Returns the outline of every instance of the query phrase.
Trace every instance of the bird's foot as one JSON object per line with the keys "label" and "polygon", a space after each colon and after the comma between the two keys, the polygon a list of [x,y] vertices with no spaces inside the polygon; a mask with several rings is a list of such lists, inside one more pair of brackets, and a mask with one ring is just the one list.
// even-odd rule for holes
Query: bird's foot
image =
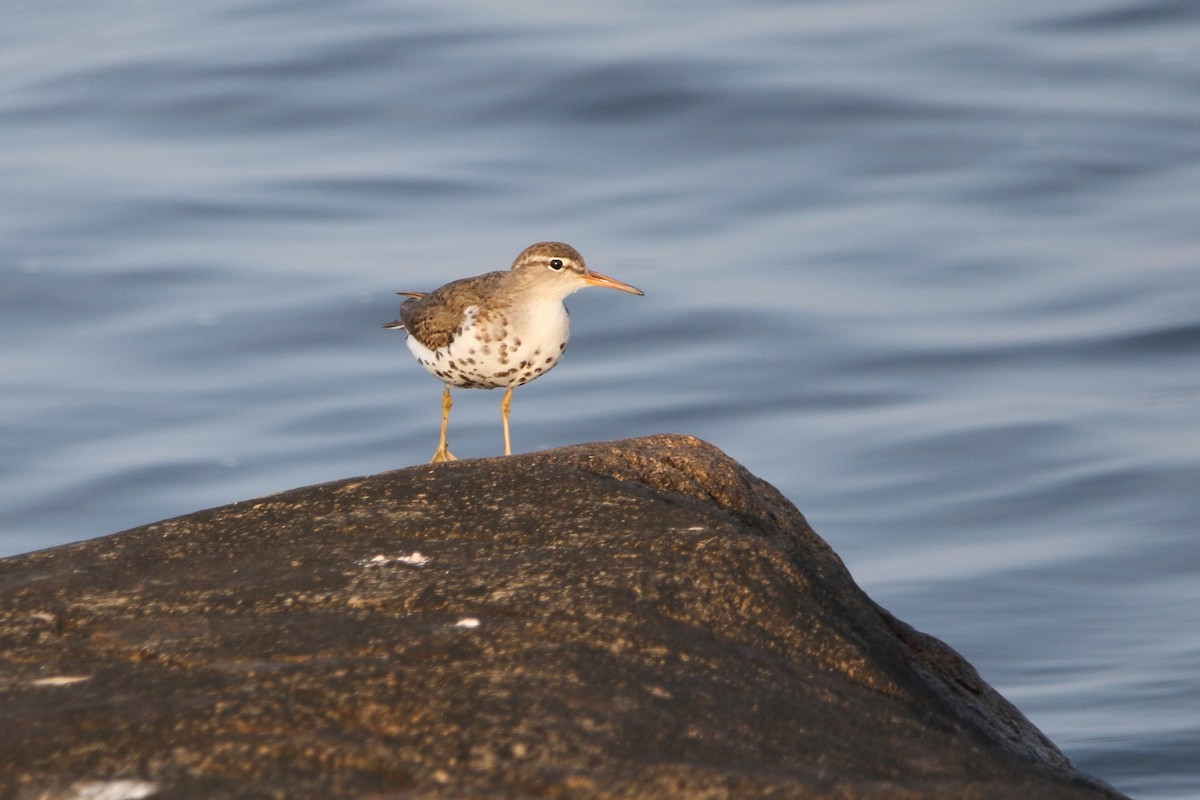
{"label": "bird's foot", "polygon": [[429,463],[435,463],[459,460],[447,449],[449,448],[442,444],[434,454]]}

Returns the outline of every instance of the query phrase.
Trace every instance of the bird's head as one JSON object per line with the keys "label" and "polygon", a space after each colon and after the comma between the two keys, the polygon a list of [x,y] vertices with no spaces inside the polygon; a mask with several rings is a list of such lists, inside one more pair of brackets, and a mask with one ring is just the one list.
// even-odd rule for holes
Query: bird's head
{"label": "bird's head", "polygon": [[540,242],[527,248],[517,257],[512,266],[512,271],[522,281],[563,297],[588,286],[595,286],[614,289],[642,296],[642,291],[630,285],[605,275],[588,269],[581,254],[572,246],[559,242]]}

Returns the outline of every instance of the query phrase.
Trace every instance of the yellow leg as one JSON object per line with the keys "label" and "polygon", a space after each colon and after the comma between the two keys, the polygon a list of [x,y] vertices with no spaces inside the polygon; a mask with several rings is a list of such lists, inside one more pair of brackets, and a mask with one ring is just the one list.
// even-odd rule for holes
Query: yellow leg
{"label": "yellow leg", "polygon": [[437,450],[431,459],[431,463],[447,461],[457,460],[455,456],[449,452],[447,445],[447,428],[449,413],[452,407],[452,402],[449,383],[444,388],[442,403],[442,415],[440,432],[439,445]]}
{"label": "yellow leg", "polygon": [[511,405],[512,391],[512,387],[508,387],[501,402],[501,409],[505,449],[505,456],[511,455],[511,451],[509,427],[509,414]]}

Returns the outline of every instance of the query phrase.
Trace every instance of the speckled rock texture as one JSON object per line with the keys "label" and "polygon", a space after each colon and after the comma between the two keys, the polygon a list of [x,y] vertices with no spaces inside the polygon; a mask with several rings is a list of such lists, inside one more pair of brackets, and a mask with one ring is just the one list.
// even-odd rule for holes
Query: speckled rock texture
{"label": "speckled rock texture", "polygon": [[0,562],[0,798],[387,798],[1097,798],[1121,795],[1084,775],[949,647],[895,619],[862,594],[836,556],[784,497],[712,446],[686,436],[659,436],[516,456],[418,467],[289,491]]}

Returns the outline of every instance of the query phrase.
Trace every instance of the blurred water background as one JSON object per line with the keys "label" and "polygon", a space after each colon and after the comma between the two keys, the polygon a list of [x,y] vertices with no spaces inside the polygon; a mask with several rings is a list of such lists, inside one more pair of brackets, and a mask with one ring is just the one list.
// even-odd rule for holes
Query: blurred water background
{"label": "blurred water background", "polygon": [[[594,268],[642,287],[645,298],[591,289],[572,298],[573,343],[555,372],[515,393],[512,430],[517,451],[664,432],[686,432],[713,442],[790,496],[881,605],[957,648],[1085,770],[1142,799],[1200,795],[1200,5],[1185,0],[797,2],[491,2],[214,0],[199,4],[9,0],[0,48],[0,555],[44,548],[283,489],[425,462],[435,446],[440,387],[381,324],[396,317],[395,292],[507,266],[524,245],[547,238],[576,244]],[[462,392],[451,417],[451,445],[461,458],[500,453],[499,392]]]}

